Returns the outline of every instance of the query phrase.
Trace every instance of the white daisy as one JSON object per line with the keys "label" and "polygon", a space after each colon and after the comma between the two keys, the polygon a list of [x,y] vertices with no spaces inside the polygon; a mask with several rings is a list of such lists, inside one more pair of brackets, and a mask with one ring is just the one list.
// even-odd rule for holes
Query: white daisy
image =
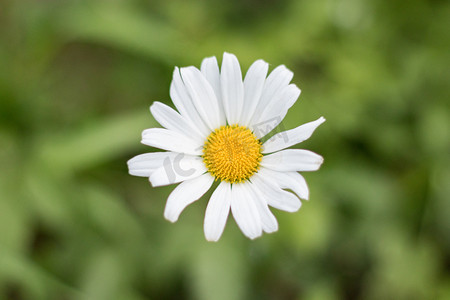
{"label": "white daisy", "polygon": [[319,125],[325,121],[323,117],[290,130],[275,134],[262,145],[261,139],[279,125],[300,94],[300,89],[294,84],[289,84],[294,74],[281,64],[268,75],[268,63],[260,59],[252,63],[243,81],[238,60],[233,54],[224,53],[220,72],[215,56],[203,60],[200,70],[194,67],[175,68],[170,89],[170,95],[177,111],[162,103],[156,102],[149,108],[154,117],[164,128],[145,129],[142,134],[142,143],[165,151],[139,155],[128,161],[130,175],[148,177],[154,187],[182,182],[170,194],[165,207],[164,217],[174,223],[185,207],[197,200],[209,190],[215,181],[219,182],[207,205],[204,222],[204,231],[207,241],[217,241],[223,232],[230,210],[237,224],[244,234],[251,239],[261,236],[263,231],[270,233],[278,230],[278,223],[268,206],[290,212],[296,212],[301,206],[301,199],[308,199],[309,192],[305,179],[297,172],[318,170],[323,161],[321,156],[308,150],[296,149],[284,149],[308,139]]}

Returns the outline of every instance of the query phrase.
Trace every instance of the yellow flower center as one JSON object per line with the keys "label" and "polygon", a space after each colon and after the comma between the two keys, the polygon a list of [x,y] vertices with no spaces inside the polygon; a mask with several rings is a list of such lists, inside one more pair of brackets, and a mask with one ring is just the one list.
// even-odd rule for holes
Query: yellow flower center
{"label": "yellow flower center", "polygon": [[248,179],[258,170],[262,156],[261,151],[261,143],[251,131],[247,127],[235,125],[227,125],[213,131],[208,137],[203,150],[203,160],[209,172],[218,179],[222,181],[226,181],[232,183],[240,182]]}

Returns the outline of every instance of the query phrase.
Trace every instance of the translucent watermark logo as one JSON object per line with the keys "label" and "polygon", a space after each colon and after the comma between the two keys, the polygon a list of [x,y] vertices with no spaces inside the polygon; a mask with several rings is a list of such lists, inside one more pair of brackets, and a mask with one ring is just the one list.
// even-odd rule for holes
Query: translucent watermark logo
{"label": "translucent watermark logo", "polygon": [[167,176],[169,182],[175,182],[178,176],[179,177],[188,178],[194,174],[196,170],[195,168],[187,166],[187,168],[183,168],[182,166],[182,162],[186,155],[186,154],[182,153],[178,153],[175,157],[171,158],[173,157],[168,156],[164,159],[163,163],[163,167]]}
{"label": "translucent watermark logo", "polygon": [[268,140],[274,140],[280,138],[282,138],[286,144],[289,140],[288,136],[285,132],[285,130],[282,122],[282,118],[278,116],[262,122],[255,124],[251,127],[253,131],[256,136],[264,137],[265,136],[273,131],[273,136]]}

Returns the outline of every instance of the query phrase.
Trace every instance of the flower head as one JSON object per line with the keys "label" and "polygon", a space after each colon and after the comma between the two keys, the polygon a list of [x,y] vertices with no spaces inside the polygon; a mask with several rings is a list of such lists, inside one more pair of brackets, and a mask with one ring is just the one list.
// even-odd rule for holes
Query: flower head
{"label": "flower head", "polygon": [[164,213],[166,219],[174,223],[186,206],[197,200],[213,186],[214,182],[219,182],[208,203],[205,215],[204,230],[207,241],[216,241],[220,238],[230,211],[243,233],[251,239],[261,236],[262,232],[270,233],[278,230],[278,223],[268,206],[290,212],[296,212],[301,206],[301,199],[308,199],[309,191],[304,178],[297,172],[318,170],[323,161],[321,156],[308,150],[296,149],[285,149],[309,138],[317,127],[325,121],[323,117],[290,130],[277,133],[262,144],[260,140],[278,126],[300,94],[300,89],[294,84],[289,84],[294,74],[283,65],[276,68],[267,76],[268,64],[262,60],[255,61],[250,67],[243,81],[238,60],[233,54],[224,53],[221,70],[214,56],[203,60],[200,70],[194,67],[175,68],[169,93],[177,111],[158,101],[150,107],[151,113],[164,128],[154,128],[143,130],[142,143],[166,151],[141,154],[128,161],[129,172],[133,175],[148,177],[153,187],[180,183],[169,196]]}

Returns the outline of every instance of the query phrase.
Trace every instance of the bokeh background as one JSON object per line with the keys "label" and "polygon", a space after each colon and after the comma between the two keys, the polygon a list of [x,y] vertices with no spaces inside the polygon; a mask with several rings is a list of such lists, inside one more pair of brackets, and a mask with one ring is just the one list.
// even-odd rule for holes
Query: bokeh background
{"label": "bokeh background", "polygon": [[[449,79],[450,5],[449,1],[360,0],[252,0],[208,1],[204,0],[40,1],[2,0],[0,10],[0,299],[91,299],[100,300],[191,299],[450,299],[450,106]],[[282,124],[287,129],[323,116],[328,119],[302,147],[323,154],[326,160],[320,171],[304,174],[310,186],[311,198],[296,214],[274,211],[279,223],[279,232],[251,241],[245,238],[231,218],[219,243],[205,242],[202,225],[207,196],[187,208],[175,225],[163,219],[163,208],[172,187],[152,188],[146,179],[127,174],[126,160],[138,154],[155,150],[140,144],[141,130],[158,126],[147,109],[155,99],[170,104],[169,87],[174,66],[199,65],[205,56],[216,55],[220,61],[224,50],[238,55],[244,72],[255,59],[263,58],[274,67],[282,63],[295,72],[294,81],[303,93]]]}

